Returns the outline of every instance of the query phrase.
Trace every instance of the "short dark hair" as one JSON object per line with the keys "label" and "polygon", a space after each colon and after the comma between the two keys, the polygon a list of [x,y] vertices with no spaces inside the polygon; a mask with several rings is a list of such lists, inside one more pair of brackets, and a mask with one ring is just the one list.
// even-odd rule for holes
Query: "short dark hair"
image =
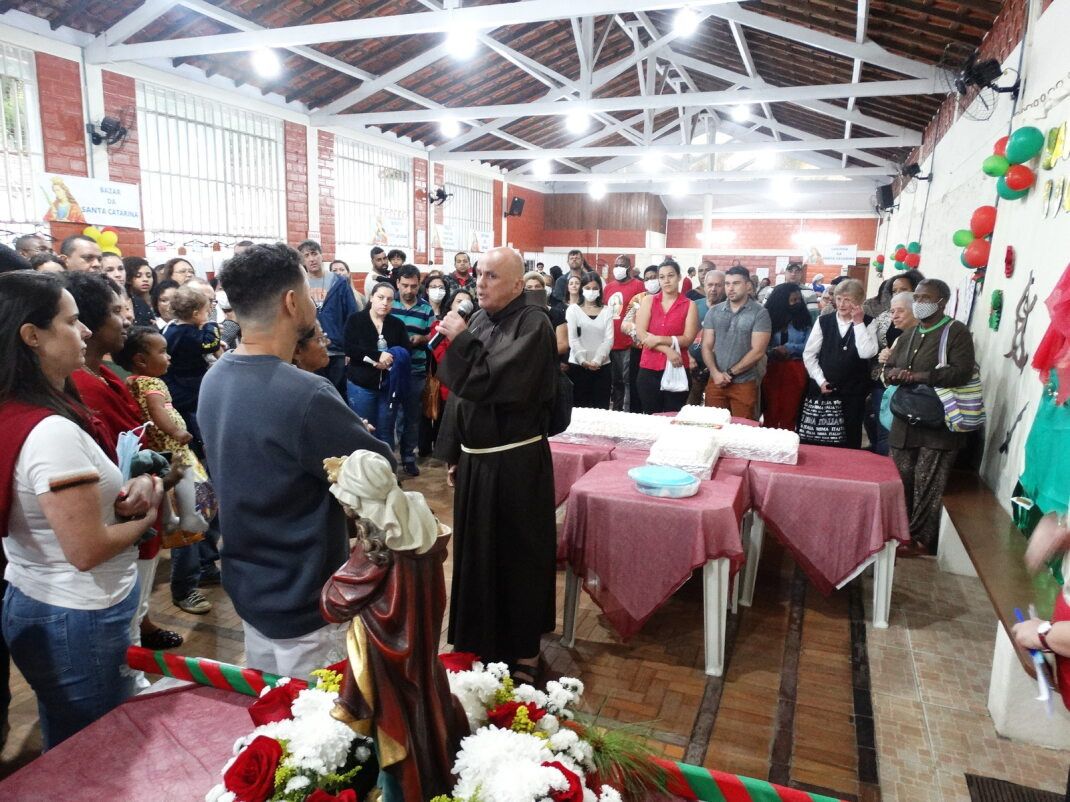
{"label": "short dark hair", "polygon": [[80,234],[74,234],[65,238],[62,242],[60,252],[66,256],[72,253],[78,241],[83,241],[96,244],[96,241],[86,235]]}
{"label": "short dark hair", "polygon": [[803,263],[798,261],[792,261],[787,264],[785,268],[785,271],[805,270]]}
{"label": "short dark hair", "polygon": [[62,265],[62,263],[54,253],[49,251],[47,252],[40,252],[31,257],[29,261],[29,264],[32,269],[37,270],[41,265],[52,262]]}
{"label": "short dark hair", "polygon": [[663,267],[669,267],[674,270],[678,277],[681,276],[681,269],[679,264],[674,259],[666,258],[657,266],[658,270]]}
{"label": "short dark hair", "polygon": [[656,277],[659,269],[659,265],[655,264],[651,264],[644,268],[643,275],[645,276],[652,271]]}
{"label": "short dark hair", "polygon": [[403,278],[408,279],[416,278],[419,283],[421,276],[419,269],[415,265],[409,264],[404,264],[399,270],[396,278],[399,280]]}
{"label": "short dark hair", "polygon": [[250,240],[246,239],[240,241],[235,244],[235,247],[252,247],[255,243]]}
{"label": "short dark hair", "polygon": [[322,247],[317,241],[310,239],[306,239],[299,243],[296,250],[300,253],[308,251],[313,251],[322,253]]}
{"label": "short dark hair", "polygon": [[164,292],[170,289],[177,289],[180,285],[172,279],[165,279],[157,282],[151,292],[152,305],[155,312],[159,314],[158,304],[159,298]]}
{"label": "short dark hair", "polygon": [[374,259],[377,255],[384,253],[384,248],[377,246],[370,249],[370,258]]}
{"label": "short dark hair", "polygon": [[387,254],[388,261],[396,258],[400,258],[404,263],[406,260],[406,255],[404,251],[395,248],[390,250]]}
{"label": "short dark hair", "polygon": [[123,348],[118,353],[111,355],[114,361],[126,371],[134,371],[133,359],[136,355],[146,353],[149,338],[153,336],[163,336],[155,326],[134,326],[128,331]]}
{"label": "short dark hair", "polygon": [[298,287],[304,282],[305,271],[298,252],[283,243],[257,245],[241,254],[235,256],[224,265],[220,273],[220,284],[240,322],[241,318],[266,321],[274,316],[281,296]]}
{"label": "short dark hair", "polygon": [[597,283],[599,290],[599,294],[595,303],[598,307],[603,305],[603,286],[601,278],[595,271],[584,272],[580,277],[581,289],[581,297],[582,295],[582,288],[587,284],[591,282]]}
{"label": "short dark hair", "polygon": [[45,240],[39,234],[33,233],[35,234],[25,234],[17,237],[14,243],[15,250],[20,250],[29,245],[29,240],[36,239],[43,241]]}
{"label": "short dark hair", "polygon": [[746,267],[736,264],[726,270],[726,276],[736,275],[742,277],[748,281],[750,281],[751,276]]}
{"label": "short dark hair", "polygon": [[26,270],[30,268],[30,263],[15,250],[5,245],[0,244],[0,273],[3,273],[20,270]]}
{"label": "short dark hair", "polygon": [[333,264],[342,264],[345,269],[347,273],[351,272],[349,267],[347,263],[343,260],[335,258],[329,263],[329,267],[333,268]]}
{"label": "short dark hair", "polygon": [[918,286],[922,284],[928,285],[937,290],[940,299],[949,300],[951,296],[951,292],[948,284],[939,279],[933,278],[928,278],[920,282]]}
{"label": "short dark hair", "polygon": [[545,266],[543,262],[537,262],[536,265],[536,267],[541,266]]}
{"label": "short dark hair", "polygon": [[78,307],[80,320],[94,333],[105,323],[110,313],[113,296],[121,296],[120,288],[110,279],[101,274],[77,271],[65,274],[65,286],[74,298]]}

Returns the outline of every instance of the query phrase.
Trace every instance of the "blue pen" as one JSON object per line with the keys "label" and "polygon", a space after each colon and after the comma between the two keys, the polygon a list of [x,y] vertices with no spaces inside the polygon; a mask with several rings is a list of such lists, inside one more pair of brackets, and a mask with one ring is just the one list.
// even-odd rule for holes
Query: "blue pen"
{"label": "blue pen", "polygon": [[[1036,700],[1045,702],[1047,710],[1049,716],[1053,715],[1050,688],[1047,681],[1046,674],[1047,665],[1039,649],[1029,649],[1036,671],[1039,695]],[[1018,622],[1024,622],[1025,618],[1020,608],[1016,607],[1014,611]],[[1031,604],[1030,609],[1031,616],[1035,616],[1035,610]]]}

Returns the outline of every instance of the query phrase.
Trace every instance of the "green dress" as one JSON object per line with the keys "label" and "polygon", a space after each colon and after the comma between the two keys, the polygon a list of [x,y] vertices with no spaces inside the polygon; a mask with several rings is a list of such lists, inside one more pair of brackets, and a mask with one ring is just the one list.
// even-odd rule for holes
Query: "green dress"
{"label": "green dress", "polygon": [[1027,440],[1025,448],[1025,469],[1019,479],[1026,496],[1033,500],[1040,514],[1055,513],[1066,514],[1070,500],[1070,402],[1061,406],[1056,403],[1057,381],[1053,370],[1051,379],[1045,387],[1041,397],[1040,406]]}

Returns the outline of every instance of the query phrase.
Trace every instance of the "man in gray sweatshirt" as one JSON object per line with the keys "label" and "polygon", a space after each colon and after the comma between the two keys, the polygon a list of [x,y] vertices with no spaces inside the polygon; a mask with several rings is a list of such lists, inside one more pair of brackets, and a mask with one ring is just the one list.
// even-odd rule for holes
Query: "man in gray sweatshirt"
{"label": "man in gray sweatshirt", "polygon": [[240,347],[224,355],[207,374],[201,387],[198,418],[220,507],[223,585],[243,622],[247,665],[265,671],[304,678],[312,671],[344,656],[343,630],[322,620],[319,609],[320,588],[349,555],[345,515],[331,495],[322,460],[366,448],[396,463],[387,446],[372,435],[327,379],[298,369],[291,364],[297,340],[316,325],[316,309],[299,255],[284,244],[255,246],[227,263],[219,277],[243,333]]}

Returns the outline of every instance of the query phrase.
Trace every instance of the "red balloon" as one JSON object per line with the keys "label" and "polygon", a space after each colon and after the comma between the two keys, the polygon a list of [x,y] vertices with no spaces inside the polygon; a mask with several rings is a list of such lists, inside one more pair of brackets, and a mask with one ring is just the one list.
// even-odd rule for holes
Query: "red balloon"
{"label": "red balloon", "polygon": [[876,262],[883,264],[886,260],[886,258],[884,254],[879,254],[876,258]]}
{"label": "red balloon", "polygon": [[1027,166],[1020,164],[1015,164],[1010,167],[1004,177],[1006,183],[1009,188],[1015,191],[1021,191],[1029,188],[1034,184],[1036,177],[1034,172]]}
{"label": "red balloon", "polygon": [[986,267],[989,259],[991,245],[990,241],[979,238],[970,243],[966,248],[964,252],[964,258],[969,267],[978,268]]}
{"label": "red balloon", "polygon": [[982,238],[990,235],[994,230],[996,218],[996,210],[995,206],[988,205],[979,207],[975,210],[971,218],[970,225],[971,231],[976,238]]}
{"label": "red balloon", "polygon": [[1006,148],[1009,140],[1009,136],[1004,136],[996,141],[994,148],[994,154],[1006,157]]}
{"label": "red balloon", "polygon": [[904,260],[907,266],[911,268],[916,268],[920,265],[921,253],[908,253]]}
{"label": "red balloon", "polygon": [[903,262],[908,254],[907,248],[900,248],[894,253],[894,257],[895,261]]}

